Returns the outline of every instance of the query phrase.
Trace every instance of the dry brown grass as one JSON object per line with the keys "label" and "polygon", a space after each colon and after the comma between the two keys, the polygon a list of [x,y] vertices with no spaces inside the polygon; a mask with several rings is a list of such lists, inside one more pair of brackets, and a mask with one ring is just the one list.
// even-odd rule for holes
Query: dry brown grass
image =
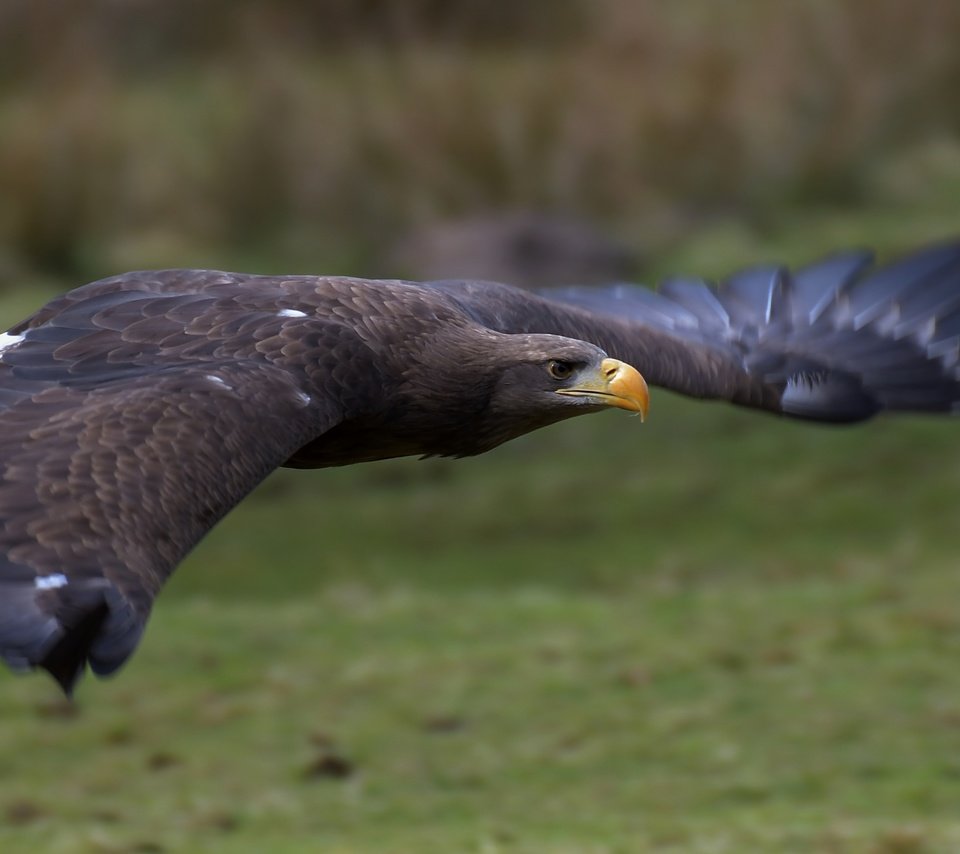
{"label": "dry brown grass", "polygon": [[[215,3],[202,22],[191,18],[191,3],[139,4],[140,14],[82,15],[79,6],[63,1],[54,27],[42,4],[10,4],[0,24],[6,81],[0,104],[0,254],[9,269],[36,269],[75,275],[121,266],[206,260],[211,245],[250,249],[279,241],[294,260],[367,257],[409,224],[468,211],[528,208],[585,215],[620,223],[679,221],[684,229],[704,216],[732,211],[759,222],[788,204],[855,202],[867,196],[875,163],[921,141],[955,133],[959,124],[955,93],[960,82],[960,6],[950,0],[723,4],[569,0],[561,14],[497,16],[486,3],[244,4],[218,29]],[[29,66],[16,59],[42,43]]]}

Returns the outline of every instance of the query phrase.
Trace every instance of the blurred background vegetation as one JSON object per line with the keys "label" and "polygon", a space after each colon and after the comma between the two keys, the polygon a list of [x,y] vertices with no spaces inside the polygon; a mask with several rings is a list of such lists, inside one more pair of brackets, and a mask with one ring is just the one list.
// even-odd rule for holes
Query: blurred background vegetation
{"label": "blurred background vegetation", "polygon": [[[478,460],[391,463],[273,477],[194,553],[162,596],[139,654],[115,681],[82,684],[76,706],[60,704],[49,680],[4,678],[0,708],[0,850],[11,851],[745,852],[750,851],[910,854],[960,850],[960,616],[954,540],[960,483],[955,424],[906,417],[839,432],[656,395],[649,425],[604,416],[557,425]],[[541,277],[728,273],[735,266],[769,259],[800,263],[842,245],[872,245],[885,254],[958,233],[960,200],[960,5],[952,0],[810,0],[802,2],[683,0],[205,0],[0,0],[0,319],[13,322],[53,292],[120,270],[168,265],[368,275],[473,275],[512,234],[540,264]],[[492,265],[493,275],[525,281],[528,270]]]}
{"label": "blurred background vegetation", "polygon": [[959,6],[951,0],[812,0],[806,3],[610,0],[526,0],[519,2],[411,0],[209,0],[201,4],[186,0],[8,0],[0,5],[0,282],[11,284],[37,275],[75,283],[124,268],[166,265],[246,266],[388,274],[394,242],[424,224],[472,214],[519,210],[589,219],[653,261],[709,230],[768,237],[789,228],[789,216],[814,209],[884,208],[897,220],[873,241],[899,244],[916,238],[910,219],[960,207]]}

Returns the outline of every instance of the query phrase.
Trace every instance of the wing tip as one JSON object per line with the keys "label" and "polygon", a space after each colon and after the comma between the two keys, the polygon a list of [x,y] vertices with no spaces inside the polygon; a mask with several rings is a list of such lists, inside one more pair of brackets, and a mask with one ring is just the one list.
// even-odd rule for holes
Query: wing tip
{"label": "wing tip", "polygon": [[99,583],[92,585],[81,582],[65,585],[55,590],[38,591],[33,583],[22,581],[7,585],[5,606],[0,608],[0,656],[13,671],[21,672],[42,669],[49,673],[67,697],[71,698],[88,665],[97,675],[104,676],[116,671],[132,653],[142,633],[143,623],[115,588],[98,578]]}
{"label": "wing tip", "polygon": [[84,612],[68,629],[63,630],[61,634],[38,661],[36,666],[47,671],[59,685],[68,698],[72,698],[76,684],[85,671],[91,655],[91,649],[108,616],[109,608],[105,602],[101,602],[94,608]]}

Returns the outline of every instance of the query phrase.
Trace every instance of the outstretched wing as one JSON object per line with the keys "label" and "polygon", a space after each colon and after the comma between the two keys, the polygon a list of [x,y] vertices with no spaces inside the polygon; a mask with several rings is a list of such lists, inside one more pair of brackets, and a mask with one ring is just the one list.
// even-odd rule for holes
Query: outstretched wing
{"label": "outstretched wing", "polygon": [[15,669],[46,667],[68,692],[88,662],[101,675],[115,670],[134,650],[157,592],[180,559],[220,518],[271,471],[340,418],[335,402],[304,394],[294,374],[256,353],[225,355],[229,324],[258,324],[263,333],[242,336],[265,350],[284,347],[283,324],[296,321],[237,307],[221,292],[215,309],[190,304],[191,296],[136,292],[99,285],[85,300],[62,301],[56,311],[45,310],[0,338],[0,656]]}
{"label": "outstretched wing", "polygon": [[869,252],[841,253],[792,273],[781,267],[759,267],[739,272],[715,287],[700,279],[672,278],[655,291],[634,285],[547,289],[536,295],[501,286],[467,282],[438,282],[431,285],[451,295],[478,321],[503,332],[548,332],[586,339],[639,368],[650,383],[696,397],[720,399],[801,418],[840,422],[864,420],[881,411],[954,412],[960,405],[960,242],[926,249],[877,269]]}

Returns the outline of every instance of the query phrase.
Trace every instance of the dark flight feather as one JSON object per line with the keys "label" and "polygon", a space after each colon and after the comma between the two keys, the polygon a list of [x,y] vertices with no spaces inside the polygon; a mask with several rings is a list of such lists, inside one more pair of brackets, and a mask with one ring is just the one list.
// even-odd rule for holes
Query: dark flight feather
{"label": "dark flight feather", "polygon": [[523,291],[505,285],[467,281],[416,283],[305,276],[272,277],[189,270],[130,273],[93,283],[60,296],[0,337],[0,656],[17,671],[43,666],[69,693],[88,664],[98,674],[112,673],[133,653],[155,597],[183,555],[233,506],[277,466],[316,467],[411,454],[459,456],[478,453],[544,424],[597,408],[565,409],[534,403],[525,384],[539,381],[521,366],[550,354],[584,364],[608,354],[635,365],[653,383],[694,397],[719,399],[780,414],[823,421],[856,422],[885,410],[954,413],[960,401],[960,243],[933,247],[877,269],[863,251],[837,255],[795,272],[768,266],[744,271],[715,286],[698,279],[676,278],[655,291],[632,285]]}

